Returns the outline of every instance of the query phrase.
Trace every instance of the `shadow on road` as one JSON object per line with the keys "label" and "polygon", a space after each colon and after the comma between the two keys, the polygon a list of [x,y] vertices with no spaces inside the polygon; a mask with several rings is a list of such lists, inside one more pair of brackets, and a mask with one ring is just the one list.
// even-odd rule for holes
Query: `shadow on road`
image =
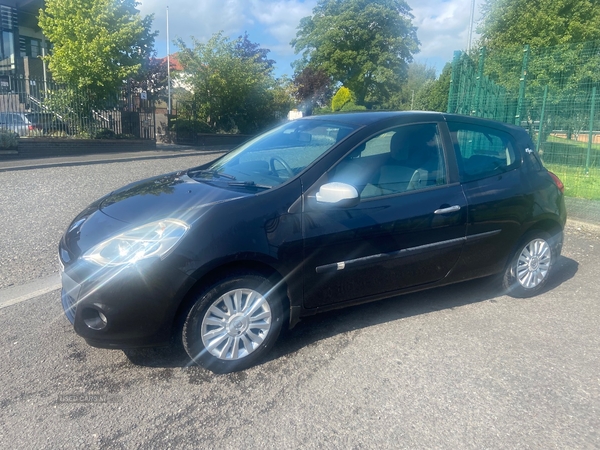
{"label": "shadow on road", "polygon": [[[285,332],[263,363],[292,354],[303,348],[330,337],[381,324],[413,316],[446,309],[453,309],[466,305],[486,301],[497,302],[496,298],[505,295],[499,288],[500,282],[497,276],[480,279],[395,297],[388,299],[325,313],[306,318],[292,330]],[[167,348],[124,350],[125,354],[132,363],[140,366],[169,368],[184,367],[190,362],[181,345]],[[579,265],[575,260],[562,256],[555,266],[553,275],[541,295],[556,288],[576,275]]]}

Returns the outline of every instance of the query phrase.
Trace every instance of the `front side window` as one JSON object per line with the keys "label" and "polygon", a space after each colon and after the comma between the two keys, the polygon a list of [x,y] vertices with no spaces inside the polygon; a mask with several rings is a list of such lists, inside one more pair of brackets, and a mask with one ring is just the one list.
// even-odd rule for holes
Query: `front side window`
{"label": "front side window", "polygon": [[357,147],[338,164],[330,173],[329,180],[342,182],[355,186],[363,199],[407,192],[444,184],[446,183],[446,171],[442,144],[437,124],[424,124],[408,125],[388,130],[373,137]]}
{"label": "front side window", "polygon": [[513,141],[509,134],[489,127],[453,122],[448,123],[454,145],[459,167],[460,175],[463,182],[478,180],[503,173],[518,167],[520,163],[515,148]]}

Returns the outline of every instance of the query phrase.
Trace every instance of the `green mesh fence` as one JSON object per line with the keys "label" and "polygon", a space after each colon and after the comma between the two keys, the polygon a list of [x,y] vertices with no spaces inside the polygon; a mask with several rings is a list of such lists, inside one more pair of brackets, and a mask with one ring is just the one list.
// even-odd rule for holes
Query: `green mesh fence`
{"label": "green mesh fence", "polygon": [[600,200],[600,42],[586,42],[577,44],[546,48],[532,48],[526,45],[500,51],[481,49],[478,55],[468,55],[462,52],[456,52],[452,64],[452,77],[449,95],[448,112],[488,118],[521,126],[528,130],[546,166],[558,175],[565,184],[565,192],[569,196]]}

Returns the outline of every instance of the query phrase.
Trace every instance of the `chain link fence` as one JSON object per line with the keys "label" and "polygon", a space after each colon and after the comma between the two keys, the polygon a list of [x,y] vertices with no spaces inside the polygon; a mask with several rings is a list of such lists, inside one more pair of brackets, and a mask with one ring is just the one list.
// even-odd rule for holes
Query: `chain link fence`
{"label": "chain link fence", "polygon": [[528,45],[495,51],[483,48],[474,56],[456,51],[452,64],[452,76],[449,94],[448,112],[488,118],[521,126],[528,130],[546,166],[560,177],[566,186],[565,193],[569,196],[600,200],[600,42],[585,42],[576,44],[544,48],[533,48]]}

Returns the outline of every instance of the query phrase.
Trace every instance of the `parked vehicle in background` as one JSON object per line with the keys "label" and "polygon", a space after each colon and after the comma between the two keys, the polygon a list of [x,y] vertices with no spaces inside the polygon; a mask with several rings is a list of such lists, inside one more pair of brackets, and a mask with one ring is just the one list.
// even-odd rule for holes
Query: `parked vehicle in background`
{"label": "parked vehicle in background", "polygon": [[21,137],[28,136],[35,131],[35,128],[31,122],[30,122],[25,113],[13,112],[0,112],[0,129],[4,129],[12,131],[17,135]]}
{"label": "parked vehicle in background", "polygon": [[25,113],[26,117],[35,129],[43,135],[66,134],[70,134],[68,125],[53,113],[41,112],[35,112],[31,113]]}
{"label": "parked vehicle in background", "polygon": [[310,117],[291,121],[261,135],[209,164],[137,182],[115,191],[88,206],[69,225],[59,244],[63,307],[74,328],[91,346],[119,348],[162,345],[177,335],[193,361],[215,372],[230,372],[251,366],[271,349],[283,326],[293,327],[300,319],[320,312],[498,273],[498,288],[515,297],[529,297],[543,290],[561,251],[566,214],[562,182],[545,169],[525,129],[489,120],[447,114],[418,112],[373,112]]}

